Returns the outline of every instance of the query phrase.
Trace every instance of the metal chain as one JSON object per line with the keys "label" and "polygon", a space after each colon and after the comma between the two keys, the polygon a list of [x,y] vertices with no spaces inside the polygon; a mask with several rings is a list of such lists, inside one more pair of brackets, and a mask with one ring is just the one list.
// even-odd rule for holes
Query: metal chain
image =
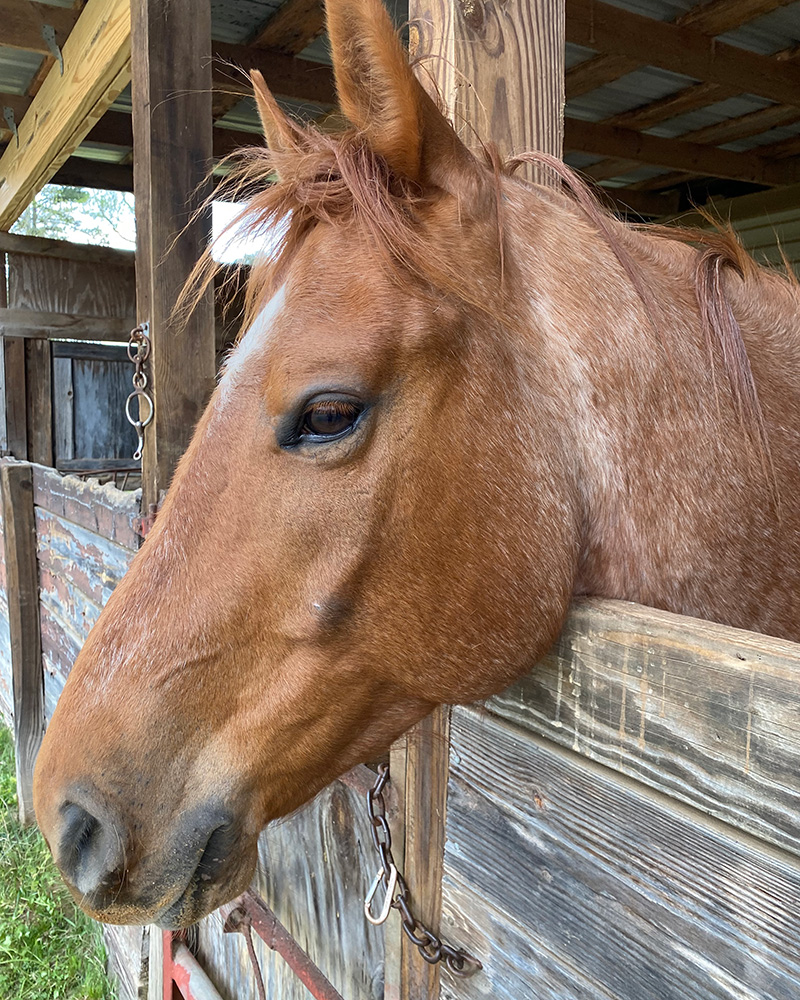
{"label": "metal chain", "polygon": [[[137,326],[131,331],[127,349],[128,357],[135,366],[135,371],[132,377],[133,390],[127,398],[125,406],[126,417],[137,433],[138,445],[132,459],[137,461],[142,458],[143,446],[143,430],[151,422],[154,412],[154,404],[151,396],[147,391],[148,379],[143,367],[151,352],[151,342],[149,336],[149,324],[145,322]],[[135,399],[138,404],[138,417],[132,415],[132,404]]]}
{"label": "metal chain", "polygon": [[[367,805],[373,843],[380,859],[380,868],[373,881],[364,903],[365,916],[372,924],[381,924],[387,919],[390,909],[395,908],[400,912],[403,931],[411,942],[415,945],[426,962],[433,965],[443,960],[448,968],[455,976],[467,977],[482,969],[482,963],[462,949],[457,949],[442,942],[439,937],[417,919],[412,913],[409,889],[393,858],[391,849],[392,839],[386,815],[386,808],[383,792],[389,779],[389,767],[385,764],[380,764],[377,779],[367,794]],[[372,902],[381,885],[385,894],[382,909],[378,915],[372,914]]]}

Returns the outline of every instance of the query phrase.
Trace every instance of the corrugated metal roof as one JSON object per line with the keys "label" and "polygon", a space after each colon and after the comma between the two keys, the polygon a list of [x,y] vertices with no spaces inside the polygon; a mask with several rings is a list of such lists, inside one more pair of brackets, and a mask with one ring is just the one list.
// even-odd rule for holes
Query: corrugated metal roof
{"label": "corrugated metal roof", "polygon": [[566,110],[567,116],[588,121],[601,121],[620,113],[636,108],[677,92],[697,81],[692,78],[652,67],[646,67],[627,74],[619,79],[573,99],[568,102]]}
{"label": "corrugated metal roof", "polygon": [[20,95],[26,92],[43,59],[41,55],[0,45],[0,91]]}
{"label": "corrugated metal roof", "polygon": [[772,101],[751,95],[743,95],[714,103],[700,109],[669,119],[645,131],[651,134],[669,138],[677,137],[688,132],[714,125],[729,119],[739,117],[772,105]]}
{"label": "corrugated metal roof", "polygon": [[212,36],[214,40],[235,44],[248,42],[258,30],[281,5],[280,0],[211,0]]}
{"label": "corrugated metal roof", "polygon": [[735,30],[719,36],[721,41],[762,54],[773,54],[800,42],[800,2],[796,2],[775,10]]}

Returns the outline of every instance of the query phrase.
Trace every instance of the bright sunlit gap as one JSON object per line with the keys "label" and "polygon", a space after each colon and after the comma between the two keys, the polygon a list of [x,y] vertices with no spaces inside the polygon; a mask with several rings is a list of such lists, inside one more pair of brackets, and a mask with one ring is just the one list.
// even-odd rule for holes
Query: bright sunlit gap
{"label": "bright sunlit gap", "polygon": [[[14,233],[131,250],[135,250],[135,216],[133,195],[129,193],[46,184],[10,231]],[[220,264],[248,263],[258,256],[273,254],[277,249],[284,227],[278,226],[268,232],[261,231],[252,237],[229,228],[245,206],[241,203],[215,201],[212,206],[212,255]]]}

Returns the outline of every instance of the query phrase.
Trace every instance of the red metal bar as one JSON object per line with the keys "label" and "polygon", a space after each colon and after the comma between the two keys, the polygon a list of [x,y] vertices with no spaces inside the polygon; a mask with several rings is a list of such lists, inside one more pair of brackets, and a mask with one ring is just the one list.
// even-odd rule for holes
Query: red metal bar
{"label": "red metal bar", "polygon": [[340,994],[282,924],[272,910],[257,896],[247,891],[235,901],[226,921],[226,928],[235,929],[237,921],[230,919],[240,910],[246,915],[251,926],[267,945],[281,956],[316,1000],[344,1000]]}
{"label": "red metal bar", "polygon": [[163,931],[163,1000],[173,1000],[175,988],[185,1000],[222,1000],[222,998],[196,958],[189,950],[185,943],[171,931]]}

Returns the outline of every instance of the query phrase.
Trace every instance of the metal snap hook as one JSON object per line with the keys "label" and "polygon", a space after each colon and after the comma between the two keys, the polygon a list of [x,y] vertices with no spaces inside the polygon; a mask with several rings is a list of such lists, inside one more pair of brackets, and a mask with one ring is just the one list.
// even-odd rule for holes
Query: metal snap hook
{"label": "metal snap hook", "polygon": [[373,880],[364,902],[364,910],[366,918],[374,925],[381,925],[387,920],[392,906],[395,890],[397,885],[398,873],[396,866],[391,863],[389,871],[383,907],[377,916],[372,913],[371,904],[379,888],[385,877],[385,869],[381,867]]}

